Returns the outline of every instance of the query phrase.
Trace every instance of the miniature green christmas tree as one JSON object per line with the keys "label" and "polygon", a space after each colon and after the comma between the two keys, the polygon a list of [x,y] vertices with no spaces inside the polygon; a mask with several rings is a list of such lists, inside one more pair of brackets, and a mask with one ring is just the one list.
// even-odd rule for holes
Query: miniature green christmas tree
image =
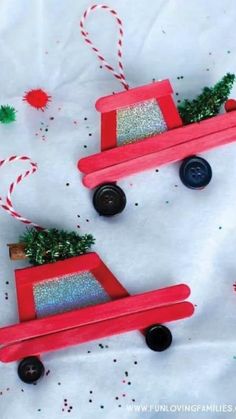
{"label": "miniature green christmas tree", "polygon": [[95,240],[92,235],[88,234],[81,236],[74,232],[68,232],[61,230],[53,229],[41,230],[39,231],[33,228],[29,228],[20,238],[20,240],[24,245],[25,254],[29,259],[30,263],[34,265],[39,265],[54,262],[83,254],[94,244]]}
{"label": "miniature green christmas tree", "polygon": [[8,105],[2,105],[0,108],[0,122],[4,124],[7,124],[15,121],[16,119],[16,110],[12,107]]}
{"label": "miniature green christmas tree", "polygon": [[205,87],[200,95],[192,101],[188,100],[184,100],[178,107],[180,114],[184,124],[188,124],[212,117],[218,114],[222,105],[225,103],[228,98],[234,82],[235,80],[235,75],[228,73],[216,84],[212,88]]}

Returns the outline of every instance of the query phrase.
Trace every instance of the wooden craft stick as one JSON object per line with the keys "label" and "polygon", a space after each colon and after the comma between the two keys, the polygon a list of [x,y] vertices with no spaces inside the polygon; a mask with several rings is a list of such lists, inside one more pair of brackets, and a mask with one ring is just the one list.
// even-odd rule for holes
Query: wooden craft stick
{"label": "wooden craft stick", "polygon": [[117,125],[116,116],[116,111],[112,111],[107,113],[101,114],[101,150],[104,151],[116,147],[116,130],[117,128],[116,123]]}
{"label": "wooden craft stick", "polygon": [[3,328],[0,329],[0,345],[6,345],[18,341],[27,340],[38,336],[50,334],[69,329],[99,322],[109,319],[126,316],[132,313],[148,310],[160,306],[185,300],[190,294],[190,290],[188,286],[184,284],[173,286],[132,296],[122,298],[122,299],[83,308],[43,318],[25,322]]}
{"label": "wooden craft stick", "polygon": [[164,323],[177,320],[191,316],[194,312],[194,308],[192,304],[188,302],[183,302],[168,306],[160,307],[144,311],[129,314],[125,316],[104,320],[96,323],[84,325],[77,328],[42,336],[16,343],[10,345],[0,349],[0,360],[3,362],[9,362],[18,360],[28,356],[41,354],[45,352],[56,350],[81,343],[109,336],[116,334],[123,333],[138,329],[142,329],[157,323]]}
{"label": "wooden craft stick", "polygon": [[78,167],[80,171],[86,174],[92,173],[103,169],[109,167],[150,154],[163,150],[172,148],[173,146],[194,140],[195,142],[199,138],[226,130],[233,127],[236,127],[236,111],[232,111],[232,112],[214,117],[197,123],[195,123],[159,134],[155,136],[132,144],[128,144],[95,154],[91,156],[79,160]]}
{"label": "wooden craft stick", "polygon": [[161,165],[181,160],[189,156],[197,154],[218,146],[230,143],[236,140],[236,126],[223,131],[213,133],[207,136],[202,137],[171,147],[164,149],[160,151],[117,164],[96,172],[91,173],[85,176],[83,180],[84,185],[89,188],[93,188],[104,183],[115,182],[120,179],[133,174],[153,168],[162,166]]}
{"label": "wooden craft stick", "polygon": [[96,268],[100,265],[101,261],[98,255],[94,252],[89,253],[58,261],[53,263],[49,263],[37,266],[32,266],[25,268],[21,269],[17,269],[15,272],[16,281],[19,281],[21,286],[29,283],[33,284],[44,280],[51,279],[55,277],[67,274],[67,275],[77,272],[75,273],[92,270]]}
{"label": "wooden craft stick", "polygon": [[98,111],[104,113],[112,111],[121,108],[133,105],[139,102],[145,101],[150,99],[157,98],[170,95],[173,93],[173,90],[169,80],[167,79],[157,82],[148,84],[140,87],[133,88],[127,91],[118,93],[100,98],[96,102],[95,106]]}

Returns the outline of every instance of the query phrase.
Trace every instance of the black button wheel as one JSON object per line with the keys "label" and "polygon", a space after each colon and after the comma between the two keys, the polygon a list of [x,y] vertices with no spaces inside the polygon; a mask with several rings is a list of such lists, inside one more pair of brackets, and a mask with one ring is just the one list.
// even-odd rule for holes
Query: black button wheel
{"label": "black button wheel", "polygon": [[126,198],[125,194],[122,189],[118,186],[114,184],[107,184],[99,187],[95,192],[93,198],[93,203],[94,207],[99,214],[105,216],[112,216],[122,212],[126,205]]}
{"label": "black button wheel", "polygon": [[146,332],[146,343],[147,345],[151,350],[160,352],[165,350],[171,345],[172,341],[172,335],[169,329],[165,326],[160,324],[157,324],[150,327],[149,328]]}
{"label": "black button wheel", "polygon": [[186,159],[182,162],[179,173],[182,183],[187,187],[193,189],[201,189],[207,186],[211,180],[212,176],[212,171],[211,167],[207,161],[200,157],[194,156]]}
{"label": "black button wheel", "polygon": [[24,383],[31,384],[39,380],[44,373],[44,367],[41,361],[36,357],[31,356],[33,357],[28,357],[22,360],[19,365],[18,368],[18,375],[19,377]]}

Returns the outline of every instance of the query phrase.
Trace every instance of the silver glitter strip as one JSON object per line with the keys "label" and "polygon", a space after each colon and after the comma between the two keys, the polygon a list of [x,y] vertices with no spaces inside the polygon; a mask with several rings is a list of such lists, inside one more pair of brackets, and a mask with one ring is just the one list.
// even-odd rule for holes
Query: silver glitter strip
{"label": "silver glitter strip", "polygon": [[78,274],[66,275],[67,276],[53,278],[49,280],[38,283],[33,287],[33,291],[36,309],[36,313],[38,318],[49,316],[55,314],[60,313],[87,306],[109,301],[111,299],[91,272],[86,271]]}
{"label": "silver glitter strip", "polygon": [[123,145],[127,143],[131,143],[163,132],[167,130],[167,126],[160,108],[155,98],[151,100],[145,101],[132,106],[120,109],[117,112],[117,141],[118,145]]}

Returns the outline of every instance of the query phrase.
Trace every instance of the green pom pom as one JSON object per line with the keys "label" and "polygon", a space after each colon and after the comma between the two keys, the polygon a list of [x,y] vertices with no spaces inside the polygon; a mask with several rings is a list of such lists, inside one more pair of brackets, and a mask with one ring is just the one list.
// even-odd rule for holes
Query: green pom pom
{"label": "green pom pom", "polygon": [[188,124],[212,117],[218,114],[222,105],[225,103],[229,96],[235,80],[235,75],[228,73],[216,84],[212,88],[205,87],[200,95],[192,101],[188,100],[184,100],[178,107],[179,112],[184,124]]}
{"label": "green pom pom", "polygon": [[16,110],[12,107],[8,105],[2,105],[0,108],[0,122],[6,124],[13,122],[16,120]]}
{"label": "green pom pom", "polygon": [[88,234],[81,236],[74,232],[67,232],[62,230],[60,231],[56,229],[50,229],[38,231],[33,228],[29,228],[20,238],[20,242],[24,242],[25,246],[25,252],[31,264],[36,265],[41,265],[47,263],[49,263],[84,254],[94,244],[95,240],[92,235]]}

